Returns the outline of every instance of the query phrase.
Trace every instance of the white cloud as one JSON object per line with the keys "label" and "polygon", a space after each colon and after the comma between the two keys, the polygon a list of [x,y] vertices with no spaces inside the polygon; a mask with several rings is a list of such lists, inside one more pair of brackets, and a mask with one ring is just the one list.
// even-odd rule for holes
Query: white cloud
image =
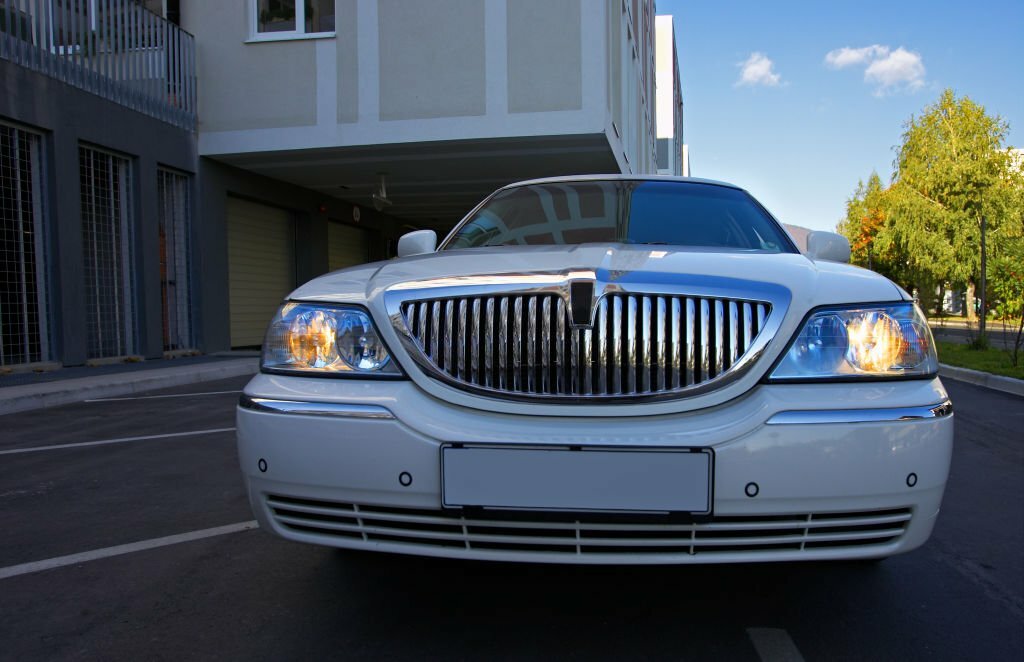
{"label": "white cloud", "polygon": [[774,69],[774,63],[765,54],[754,51],[746,61],[738,64],[741,69],[740,79],[734,85],[739,86],[746,85],[753,86],[761,85],[774,87],[781,83],[781,76]]}
{"label": "white cloud", "polygon": [[906,50],[901,47],[882,58],[872,61],[865,71],[865,81],[876,85],[876,94],[883,94],[889,91],[903,89],[916,90],[924,86],[925,69],[920,54]]}
{"label": "white cloud", "polygon": [[826,54],[825,59],[826,64],[831,67],[837,69],[844,68],[850,66],[864,64],[872,60],[888,55],[890,50],[887,46],[875,45],[859,48],[853,48],[845,47],[833,50]]}
{"label": "white cloud", "polygon": [[830,51],[825,57],[825,64],[831,68],[838,69],[854,66],[865,66],[864,81],[875,87],[874,94],[879,96],[898,91],[915,91],[924,86],[925,70],[921,55],[901,47],[894,50],[887,46],[877,44],[860,48],[844,47]]}

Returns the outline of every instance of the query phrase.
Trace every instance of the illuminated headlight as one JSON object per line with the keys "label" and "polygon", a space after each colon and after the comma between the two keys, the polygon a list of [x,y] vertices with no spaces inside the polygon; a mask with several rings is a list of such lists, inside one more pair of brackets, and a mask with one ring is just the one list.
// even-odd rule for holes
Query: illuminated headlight
{"label": "illuminated headlight", "polygon": [[821,309],[812,314],[772,374],[770,380],[781,381],[792,380],[866,377],[871,378],[932,376],[937,372],[938,363],[930,329],[918,307],[910,302],[875,306]]}
{"label": "illuminated headlight", "polygon": [[398,376],[402,373],[392,359],[366,311],[353,306],[332,306],[298,303],[285,303],[270,324],[263,346],[262,368],[269,372],[286,372],[306,374],[365,375]]}

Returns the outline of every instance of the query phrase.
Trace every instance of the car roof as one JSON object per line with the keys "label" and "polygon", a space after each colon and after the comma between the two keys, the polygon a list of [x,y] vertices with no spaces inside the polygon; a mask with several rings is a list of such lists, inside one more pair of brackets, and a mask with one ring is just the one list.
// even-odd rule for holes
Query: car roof
{"label": "car roof", "polygon": [[541,178],[521,181],[509,184],[502,188],[511,188],[528,185],[602,181],[648,181],[671,182],[711,185],[743,190],[742,188],[730,183],[714,180],[690,177],[684,177],[665,175],[621,174],[590,174],[586,175],[575,175]]}

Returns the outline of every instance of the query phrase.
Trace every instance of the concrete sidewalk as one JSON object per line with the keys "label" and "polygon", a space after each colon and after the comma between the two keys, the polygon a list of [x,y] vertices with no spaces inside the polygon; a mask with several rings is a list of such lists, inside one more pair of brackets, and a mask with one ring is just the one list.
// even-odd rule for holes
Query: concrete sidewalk
{"label": "concrete sidewalk", "polygon": [[961,381],[1015,395],[1024,397],[1024,380],[1017,379],[945,364],[940,364],[939,375],[943,378],[955,379]]}
{"label": "concrete sidewalk", "polygon": [[[70,368],[40,375],[12,375],[0,377],[0,415],[70,403],[89,399],[121,396],[157,389],[215,380],[256,373],[259,368],[259,357],[208,357],[202,361],[195,361],[175,366],[175,360],[161,360],[121,366],[111,370]],[[96,370],[101,374],[88,374]]]}

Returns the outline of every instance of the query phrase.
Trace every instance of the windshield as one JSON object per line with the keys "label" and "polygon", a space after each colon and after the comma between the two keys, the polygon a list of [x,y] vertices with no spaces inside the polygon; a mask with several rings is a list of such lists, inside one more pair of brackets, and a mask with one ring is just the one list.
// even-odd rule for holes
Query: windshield
{"label": "windshield", "polygon": [[708,247],[770,252],[794,252],[792,245],[778,224],[745,191],[723,186],[688,182],[623,180],[555,183],[515,187],[496,194],[449,238],[443,249],[515,245],[557,245],[591,243],[661,244],[691,247]]}

